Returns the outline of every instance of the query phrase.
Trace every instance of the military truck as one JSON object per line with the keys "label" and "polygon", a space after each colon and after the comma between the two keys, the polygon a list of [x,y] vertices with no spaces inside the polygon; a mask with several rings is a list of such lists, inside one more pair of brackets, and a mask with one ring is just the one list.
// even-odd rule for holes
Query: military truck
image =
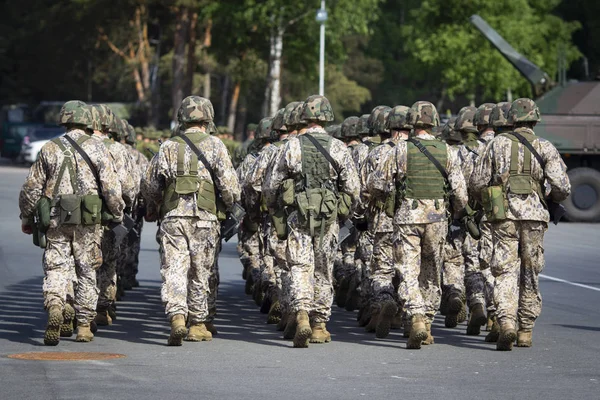
{"label": "military truck", "polygon": [[591,222],[600,221],[600,81],[584,82],[567,82],[564,78],[559,85],[536,65],[519,53],[478,15],[473,15],[469,20],[483,35],[530,83],[542,116],[542,122],[535,127],[536,134],[552,142],[561,155],[568,168],[568,173],[572,186],[572,193],[564,203],[569,221]]}

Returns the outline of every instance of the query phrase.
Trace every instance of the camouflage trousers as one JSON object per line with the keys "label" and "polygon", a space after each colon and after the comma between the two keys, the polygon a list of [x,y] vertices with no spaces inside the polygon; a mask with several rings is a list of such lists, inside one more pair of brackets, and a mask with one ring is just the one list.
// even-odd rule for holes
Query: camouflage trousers
{"label": "camouflage trousers", "polygon": [[[98,289],[96,285],[96,272],[102,264],[102,253],[101,248],[103,229],[100,225],[85,226],[79,225],[66,225],[56,228],[50,228],[47,233],[47,245],[43,256],[44,278],[43,284],[44,304],[46,309],[55,305],[63,307],[70,290],[73,289],[73,301],[78,323],[83,324],[88,324],[96,317],[96,306],[98,299]],[[77,279],[77,284],[73,286],[73,270]]]}
{"label": "camouflage trousers", "polygon": [[441,268],[443,260],[443,250],[447,232],[447,222],[440,222],[425,224],[395,225],[394,244],[394,258],[396,266],[400,274],[399,297],[405,308],[408,317],[418,314],[424,315],[428,321],[432,322],[440,303],[441,293]]}
{"label": "camouflage trousers", "polygon": [[120,263],[123,267],[123,277],[131,283],[135,281],[138,272],[139,256],[141,241],[141,237],[143,226],[143,220],[142,220],[134,226],[134,230],[131,231],[127,238],[126,245],[122,254],[122,260]]}
{"label": "camouflage trousers", "polygon": [[276,289],[276,295],[281,305],[284,309],[288,309],[290,305],[290,276],[289,269],[287,265],[287,258],[286,253],[287,245],[287,241],[279,239],[275,230],[271,224],[269,229],[265,231],[265,234],[267,242],[267,250],[273,261],[273,272],[275,277]]}
{"label": "camouflage trousers", "polygon": [[533,329],[536,319],[540,315],[542,307],[542,299],[539,287],[538,276],[544,268],[544,252],[543,243],[544,235],[547,229],[547,223],[536,221],[520,221],[504,220],[506,221],[492,223],[492,228],[494,243],[494,250],[491,265],[491,272],[495,278],[494,299],[497,308],[496,313],[497,319],[500,325],[516,328],[518,323],[519,329],[529,330]]}
{"label": "camouflage trousers", "polygon": [[355,230],[343,242],[339,244],[336,256],[336,262],[334,265],[334,276],[336,281],[339,282],[343,279],[352,275],[356,272],[357,266],[355,259],[360,233],[359,231]]}
{"label": "camouflage trousers", "polygon": [[219,236],[218,235],[215,249],[214,262],[210,271],[209,280],[209,291],[207,299],[208,315],[206,322],[212,322],[217,313],[217,305],[218,289],[220,282],[219,266],[218,261],[219,255],[222,248],[222,244]]}
{"label": "camouflage trousers", "polygon": [[102,242],[102,253],[103,261],[101,266],[97,272],[97,283],[99,292],[98,303],[98,310],[106,310],[116,299],[117,285],[118,263],[122,259],[121,255],[125,253],[125,246],[119,246],[115,243],[114,236],[109,234],[104,234]]}
{"label": "camouflage trousers", "polygon": [[361,303],[369,302],[372,297],[371,288],[372,288],[371,273],[370,267],[373,256],[375,234],[371,231],[363,231],[360,235],[355,258],[357,278],[359,282],[359,290],[361,297]]}
{"label": "camouflage trousers", "polygon": [[481,237],[479,241],[479,257],[480,269],[483,276],[485,286],[484,289],[484,293],[488,312],[495,312],[495,307],[493,297],[494,286],[495,280],[491,272],[490,268],[493,251],[492,230],[491,223],[485,221],[480,223]]}
{"label": "camouflage trousers", "polygon": [[331,306],[333,302],[333,264],[338,244],[339,225],[334,223],[327,227],[321,237],[319,228],[313,237],[308,229],[299,224],[297,213],[293,212],[288,219],[290,230],[287,240],[287,264],[289,268],[291,311],[295,313],[301,310],[308,311],[312,322],[327,322],[331,314]]}
{"label": "camouflage trousers", "polygon": [[450,234],[448,239],[444,248],[444,260],[442,268],[442,287],[445,296],[456,295],[460,296],[466,295],[467,300],[469,307],[479,304],[485,304],[485,282],[482,274],[480,270],[479,257],[478,242],[471,237],[462,226],[451,225],[450,230]]}
{"label": "camouflage trousers", "polygon": [[162,281],[161,296],[168,319],[179,314],[186,316],[190,325],[205,322],[209,319],[209,303],[211,274],[215,267],[215,259],[219,246],[219,225],[214,222],[200,220],[194,217],[173,217],[162,220],[158,234],[161,248],[161,273]]}
{"label": "camouflage trousers", "polygon": [[254,282],[260,282],[261,276],[261,264],[260,241],[260,229],[255,232],[251,232],[246,229],[242,228],[241,234],[239,238],[238,249],[238,253],[242,264],[252,278]]}
{"label": "camouflage trousers", "polygon": [[270,217],[267,215],[263,218],[263,222],[261,225],[259,240],[259,246],[261,262],[261,281],[262,289],[266,292],[269,297],[273,298],[273,296],[277,297],[279,292],[278,279],[280,280],[277,275],[275,265],[275,260],[269,249],[269,243],[270,237],[274,234]]}
{"label": "camouflage trousers", "polygon": [[379,304],[386,301],[393,300],[397,300],[397,291],[394,285],[394,279],[397,275],[396,266],[394,262],[393,244],[394,238],[393,232],[377,232],[374,237],[373,254],[370,266],[370,275],[372,286],[371,290],[372,296],[372,301]]}

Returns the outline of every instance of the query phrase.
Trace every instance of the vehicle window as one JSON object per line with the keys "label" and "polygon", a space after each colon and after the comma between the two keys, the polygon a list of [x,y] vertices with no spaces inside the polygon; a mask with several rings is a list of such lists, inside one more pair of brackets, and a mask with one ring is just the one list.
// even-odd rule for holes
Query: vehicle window
{"label": "vehicle window", "polygon": [[37,129],[30,134],[30,141],[49,140],[61,136],[64,132],[64,130],[60,128],[48,128],[46,129]]}

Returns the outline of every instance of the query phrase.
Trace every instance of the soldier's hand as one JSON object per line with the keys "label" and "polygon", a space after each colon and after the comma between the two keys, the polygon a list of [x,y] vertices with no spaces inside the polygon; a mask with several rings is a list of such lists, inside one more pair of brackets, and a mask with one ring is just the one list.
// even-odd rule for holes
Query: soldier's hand
{"label": "soldier's hand", "polygon": [[31,235],[33,232],[33,227],[30,225],[22,225],[22,232],[28,235]]}

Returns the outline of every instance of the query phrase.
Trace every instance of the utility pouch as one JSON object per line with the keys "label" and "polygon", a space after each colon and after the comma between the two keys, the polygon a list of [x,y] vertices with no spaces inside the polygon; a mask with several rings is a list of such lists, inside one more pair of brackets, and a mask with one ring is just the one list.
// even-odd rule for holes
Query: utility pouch
{"label": "utility pouch", "polygon": [[196,177],[197,184],[198,186],[197,191],[198,195],[197,198],[197,202],[198,208],[204,210],[213,214],[213,215],[217,215],[216,197],[215,190],[213,183],[207,180],[203,180],[198,181]]}
{"label": "utility pouch", "polygon": [[223,200],[222,200],[220,196],[217,196],[216,201],[216,214],[218,221],[225,221],[227,218],[227,207]]}
{"label": "utility pouch", "polygon": [[110,212],[107,207],[106,204],[103,203],[102,207],[101,218],[101,222],[103,225],[107,224],[112,221],[113,221],[114,217],[115,216],[111,213]]}
{"label": "utility pouch", "polygon": [[251,220],[252,219],[247,217],[249,216],[246,216],[243,220],[243,226],[244,232],[245,232],[251,235],[251,234],[257,233],[259,228],[259,224]]}
{"label": "utility pouch", "polygon": [[41,233],[45,234],[49,227],[50,223],[50,219],[51,201],[48,197],[42,196],[38,202],[36,208],[36,216],[38,221],[37,224],[37,228]]}
{"label": "utility pouch", "polygon": [[180,195],[186,195],[196,193],[199,189],[198,175],[183,175],[181,176],[177,176],[175,180],[175,187],[174,192]]}
{"label": "utility pouch", "polygon": [[337,199],[334,193],[328,189],[316,188],[314,189],[309,189],[296,195],[296,199],[299,215],[299,221],[303,224],[311,229],[311,231],[315,228],[319,228],[324,224],[328,225],[337,218]]}
{"label": "utility pouch", "polygon": [[492,186],[485,189],[482,193],[482,204],[487,215],[488,221],[492,222],[497,221],[501,221],[506,219],[506,200],[504,191],[502,186]]}
{"label": "utility pouch", "polygon": [[522,195],[528,195],[533,192],[531,175],[529,174],[518,174],[510,175],[508,179],[508,183],[507,187],[509,192],[513,194]]}
{"label": "utility pouch", "polygon": [[346,219],[350,214],[352,203],[351,197],[347,194],[345,193],[341,193],[338,199],[337,214],[339,218]]}
{"label": "utility pouch", "polygon": [[295,197],[295,184],[293,179],[288,179],[283,181],[281,188],[281,201],[283,206],[290,206],[294,205]]}
{"label": "utility pouch", "polygon": [[279,208],[281,209],[276,210],[274,214],[271,217],[274,229],[275,229],[277,236],[279,240],[286,240],[288,236],[287,214],[283,208]]}
{"label": "utility pouch", "polygon": [[60,211],[60,225],[79,225],[82,223],[81,216],[81,205],[82,201],[80,196],[72,194],[67,195],[61,195],[59,203]]}
{"label": "utility pouch", "polygon": [[384,205],[384,209],[386,216],[390,218],[394,218],[396,209],[396,196],[392,193],[393,194],[389,194],[385,201]]}
{"label": "utility pouch", "polygon": [[87,195],[82,197],[82,223],[85,225],[94,225],[102,223],[102,207],[103,203],[99,196],[95,195]]}

